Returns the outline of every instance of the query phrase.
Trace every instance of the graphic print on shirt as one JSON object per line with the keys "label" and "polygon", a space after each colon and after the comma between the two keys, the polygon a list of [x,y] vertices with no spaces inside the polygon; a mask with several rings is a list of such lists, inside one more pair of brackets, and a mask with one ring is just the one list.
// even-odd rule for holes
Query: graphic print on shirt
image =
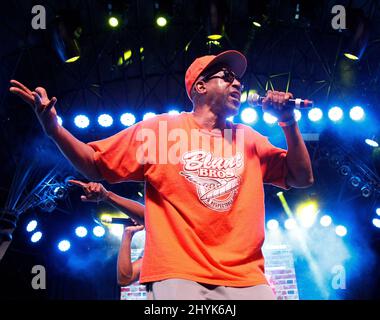
{"label": "graphic print on shirt", "polygon": [[235,156],[227,158],[214,156],[211,152],[201,151],[197,150],[184,153],[182,157],[183,170],[179,173],[189,181],[195,185],[199,199],[204,205],[213,210],[218,211],[229,211],[238,192],[241,181],[241,177],[238,173],[244,166],[242,153],[238,152]]}

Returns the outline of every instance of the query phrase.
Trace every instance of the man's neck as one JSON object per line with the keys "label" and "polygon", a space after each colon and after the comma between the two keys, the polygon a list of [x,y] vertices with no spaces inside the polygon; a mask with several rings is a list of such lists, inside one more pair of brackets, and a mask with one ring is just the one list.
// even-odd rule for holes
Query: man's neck
{"label": "man's neck", "polygon": [[195,108],[194,107],[193,114],[194,118],[197,123],[202,127],[209,130],[218,129],[222,130],[226,128],[226,120],[224,116],[223,115],[219,115],[214,113],[209,106],[205,105],[203,106],[199,106]]}

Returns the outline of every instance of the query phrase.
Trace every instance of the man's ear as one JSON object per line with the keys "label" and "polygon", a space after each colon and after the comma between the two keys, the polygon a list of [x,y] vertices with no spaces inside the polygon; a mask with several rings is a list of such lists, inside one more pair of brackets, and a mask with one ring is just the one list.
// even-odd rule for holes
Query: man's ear
{"label": "man's ear", "polygon": [[194,89],[198,94],[205,94],[203,93],[207,92],[206,85],[205,87],[205,82],[201,80],[196,83],[195,82]]}

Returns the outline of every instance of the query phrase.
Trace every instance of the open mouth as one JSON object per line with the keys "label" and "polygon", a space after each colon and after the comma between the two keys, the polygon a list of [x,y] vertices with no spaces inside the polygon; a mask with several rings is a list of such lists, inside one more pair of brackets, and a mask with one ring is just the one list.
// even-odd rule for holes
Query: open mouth
{"label": "open mouth", "polygon": [[234,98],[240,101],[240,94],[236,92],[232,92],[230,95]]}

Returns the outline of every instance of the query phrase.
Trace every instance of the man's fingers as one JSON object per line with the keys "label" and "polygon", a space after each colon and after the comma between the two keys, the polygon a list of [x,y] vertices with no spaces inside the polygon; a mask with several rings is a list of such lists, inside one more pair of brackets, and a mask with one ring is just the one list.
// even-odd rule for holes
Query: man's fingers
{"label": "man's fingers", "polygon": [[81,199],[83,202],[90,202],[92,201],[85,196],[83,195],[82,194]]}
{"label": "man's fingers", "polygon": [[70,183],[84,188],[85,186],[86,188],[87,184],[81,181],[75,180],[67,180],[69,181],[66,181]]}
{"label": "man's fingers", "polygon": [[35,93],[36,91],[40,96],[43,100],[43,98],[47,98],[47,94],[45,89],[42,87],[38,87],[35,89]]}
{"label": "man's fingers", "polygon": [[57,101],[57,98],[55,97],[53,97],[49,102],[44,111],[45,112],[49,112],[55,105]]}
{"label": "man's fingers", "polygon": [[26,92],[20,89],[15,87],[12,87],[8,90],[10,90],[10,92],[15,94],[25,101],[28,104],[33,106],[34,102],[34,99],[32,94],[31,93],[29,94]]}
{"label": "man's fingers", "polygon": [[10,80],[11,84],[19,88],[23,91],[24,91],[28,94],[31,94],[31,90],[29,89],[24,85],[16,80],[11,80],[11,82]]}

